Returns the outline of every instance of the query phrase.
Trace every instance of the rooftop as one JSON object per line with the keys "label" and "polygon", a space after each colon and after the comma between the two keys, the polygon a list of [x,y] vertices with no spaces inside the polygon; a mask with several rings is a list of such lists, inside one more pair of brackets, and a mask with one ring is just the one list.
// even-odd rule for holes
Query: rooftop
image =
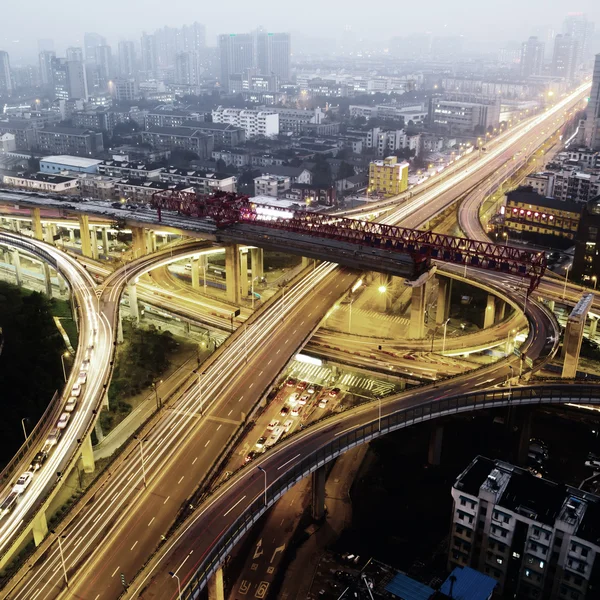
{"label": "rooftop", "polygon": [[440,588],[440,592],[456,600],[488,600],[497,584],[496,580],[486,575],[468,567],[456,567],[448,578],[444,582]]}
{"label": "rooftop", "polygon": [[161,169],[162,167],[160,163],[139,163],[126,161],[112,160],[106,160],[100,161],[102,166],[135,170],[152,171]]}
{"label": "rooftop", "polygon": [[54,155],[41,158],[40,161],[46,163],[55,163],[66,166],[85,168],[92,167],[102,163],[102,160],[90,159],[83,157],[64,155]]}
{"label": "rooftop", "polygon": [[429,600],[434,593],[433,589],[413,579],[402,573],[397,573],[396,575],[385,588],[385,591],[403,600]]}
{"label": "rooftop", "polygon": [[166,127],[152,126],[147,129],[145,133],[153,133],[168,136],[194,137],[198,137],[199,134],[198,131],[189,127]]}
{"label": "rooftop", "polygon": [[546,197],[537,193],[531,186],[521,186],[515,190],[511,191],[506,194],[508,202],[520,202],[526,204],[530,204],[532,207],[537,206],[544,208],[558,210],[580,214],[582,210],[583,204],[578,202],[567,200],[562,200]]}
{"label": "rooftop", "polygon": [[95,135],[98,133],[88,129],[70,127],[54,125],[50,125],[38,130],[38,132],[49,133],[54,134],[77,135]]}
{"label": "rooftop", "polygon": [[177,184],[153,180],[147,180],[128,178],[130,179],[120,179],[117,184],[135,187],[159,190],[170,190],[181,191],[188,190],[193,191],[193,188],[189,184],[177,183]]}
{"label": "rooftop", "polygon": [[57,175],[42,173],[28,174],[22,173],[16,175],[12,174],[8,176],[10,176],[31,181],[37,181],[50,183],[55,184],[70,182],[79,180],[77,176],[71,176]]}

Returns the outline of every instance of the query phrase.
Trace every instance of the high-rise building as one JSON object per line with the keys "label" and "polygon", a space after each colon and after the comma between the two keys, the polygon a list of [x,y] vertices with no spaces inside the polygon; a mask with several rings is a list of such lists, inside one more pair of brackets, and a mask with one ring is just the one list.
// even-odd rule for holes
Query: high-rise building
{"label": "high-rise building", "polygon": [[156,39],[154,35],[143,33],[141,40],[141,67],[146,77],[151,78],[156,77],[157,66],[157,62]]}
{"label": "high-rise building", "polygon": [[183,26],[181,30],[181,44],[179,44],[178,50],[181,51],[193,52],[198,53],[206,47],[206,34],[205,25],[195,22],[191,25]]}
{"label": "high-rise building", "polygon": [[134,42],[130,41],[123,41],[119,43],[119,75],[123,78],[134,78],[137,74],[137,62]]}
{"label": "high-rise building", "polygon": [[0,51],[0,95],[8,96],[12,94],[13,90],[13,86],[10,66],[10,62],[8,53],[4,51]]}
{"label": "high-rise building", "polygon": [[69,47],[66,51],[66,60],[69,62],[79,62],[84,63],[83,49],[80,47]]}
{"label": "high-rise building", "polygon": [[107,45],[97,46],[95,50],[95,63],[98,80],[98,86],[99,90],[104,91],[107,89],[108,83],[113,77],[113,65],[111,47]]}
{"label": "high-rise building", "polygon": [[585,139],[586,145],[593,150],[600,150],[600,54],[597,54],[595,58],[591,92],[588,105],[586,110]]}
{"label": "high-rise building", "polygon": [[569,34],[563,35],[559,34],[555,37],[552,61],[552,75],[565,78],[567,81],[571,81],[575,78],[575,74],[577,69],[577,61],[579,45],[578,41]]}
{"label": "high-rise building", "polygon": [[38,53],[47,52],[53,52],[55,51],[54,42],[52,39],[39,39],[38,42]]}
{"label": "high-rise building", "polygon": [[383,194],[384,197],[390,197],[400,194],[408,188],[408,162],[398,162],[397,156],[390,156],[380,161],[372,161],[369,166],[369,190],[370,192]]}
{"label": "high-rise building", "polygon": [[39,55],[39,72],[41,85],[44,87],[53,87],[53,62],[56,58],[55,51],[41,51]]}
{"label": "high-rise building", "polygon": [[584,13],[570,13],[565,19],[563,25],[563,33],[570,35],[578,44],[577,56],[576,61],[576,66],[579,67],[585,62],[591,59],[592,45],[591,47],[594,30],[594,24],[588,20]]}
{"label": "high-rise building", "polygon": [[544,48],[543,42],[540,42],[537,37],[531,36],[527,41],[522,44],[521,53],[521,59],[520,66],[521,76],[525,78],[532,76],[537,76],[541,74],[543,66]]}
{"label": "high-rise building", "polygon": [[88,96],[87,75],[85,65],[83,61],[73,60],[67,60],[67,74],[69,99],[80,99],[87,100]]}
{"label": "high-rise building", "polygon": [[251,34],[223,34],[218,37],[221,65],[221,75],[220,79],[222,88],[229,89],[229,79],[231,75],[241,74],[254,66],[254,36]]}
{"label": "high-rise building", "polygon": [[106,46],[106,39],[102,36],[96,33],[90,33],[85,33],[84,36],[85,60],[87,64],[91,64],[95,63],[96,59],[96,49],[101,46]]}
{"label": "high-rise building", "polygon": [[260,30],[256,34],[256,65],[262,75],[276,75],[280,81],[289,81],[290,77],[290,60],[291,50],[289,33],[271,33]]}
{"label": "high-rise building", "polygon": [[55,98],[59,100],[69,100],[69,94],[68,71],[66,59],[54,57],[52,60],[52,85]]}
{"label": "high-rise building", "polygon": [[181,52],[176,55],[175,60],[175,83],[182,85],[197,85],[198,81],[198,61],[197,54],[193,52]]}

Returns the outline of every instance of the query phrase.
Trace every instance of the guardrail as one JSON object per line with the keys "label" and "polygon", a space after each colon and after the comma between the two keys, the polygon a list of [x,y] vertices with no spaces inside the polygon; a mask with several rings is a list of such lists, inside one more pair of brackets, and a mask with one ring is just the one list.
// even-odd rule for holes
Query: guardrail
{"label": "guardrail", "polygon": [[[488,409],[512,405],[579,403],[593,404],[600,403],[600,386],[576,385],[571,384],[558,386],[533,386],[525,388],[518,388],[463,394],[450,398],[432,401],[419,406],[403,409],[382,417],[380,422],[376,419],[337,437],[291,467],[267,488],[266,499],[262,493],[231,526],[211,549],[195,574],[182,592],[182,599],[195,599],[235,545],[271,505],[299,481],[352,447],[393,431],[443,416],[474,410]],[[310,427],[304,431],[310,435]]]}

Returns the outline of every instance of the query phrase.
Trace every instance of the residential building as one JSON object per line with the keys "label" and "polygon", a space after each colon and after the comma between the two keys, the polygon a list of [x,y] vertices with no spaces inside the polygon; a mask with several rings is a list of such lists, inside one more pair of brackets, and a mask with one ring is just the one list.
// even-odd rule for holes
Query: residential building
{"label": "residential building", "polygon": [[256,65],[262,75],[276,75],[280,81],[290,81],[290,68],[291,46],[289,33],[272,33],[259,30],[256,34]]}
{"label": "residential building", "polygon": [[271,165],[261,168],[262,175],[281,176],[290,178],[290,183],[311,184],[313,179],[312,173],[307,169],[303,167],[281,166]]}
{"label": "residential building", "polygon": [[10,96],[13,91],[13,84],[11,72],[9,54],[4,51],[0,51],[0,96]]}
{"label": "residential building", "polygon": [[[222,147],[234,147],[244,143],[246,139],[246,133],[244,129],[227,123],[197,122],[193,125],[198,131],[204,135],[213,135],[215,146]],[[184,126],[190,126],[189,124]]]}
{"label": "residential building", "polygon": [[290,178],[285,176],[278,176],[264,175],[254,179],[255,196],[268,196],[276,198],[282,196],[284,192],[290,189],[291,185]]}
{"label": "residential building", "polygon": [[337,201],[336,190],[335,186],[322,186],[311,184],[293,183],[290,187],[284,194],[285,199],[293,200],[299,203],[310,205],[318,204],[326,206],[335,206]]}
{"label": "residential building", "polygon": [[112,54],[112,50],[110,46],[106,45],[102,45],[95,48],[95,75],[97,79],[97,90],[104,92],[110,88],[109,83],[113,78],[114,74],[114,70]]}
{"label": "residential building", "polygon": [[192,86],[198,85],[199,81],[198,58],[195,53],[187,52],[181,52],[176,54],[175,59],[175,77],[174,82],[179,85]]}
{"label": "residential building", "polygon": [[35,143],[35,131],[31,123],[24,119],[10,119],[5,121],[0,120],[0,134],[10,134],[14,136],[16,148],[17,151],[28,151],[32,149]]}
{"label": "residential building", "polygon": [[200,126],[204,120],[204,113],[189,110],[177,109],[171,106],[161,105],[152,110],[148,111],[145,120],[145,127],[180,127],[192,122],[196,126]]}
{"label": "residential building", "polygon": [[596,282],[600,277],[600,195],[589,201],[584,207],[575,240],[575,251],[573,263],[572,277],[590,283],[593,277]]}
{"label": "residential building", "polygon": [[94,156],[104,151],[102,133],[96,132],[89,130],[58,126],[49,127],[35,130],[35,134],[34,143],[37,150],[51,154],[64,155],[89,156]]}
{"label": "residential building", "polygon": [[212,111],[212,118],[214,123],[228,123],[245,130],[246,137],[250,138],[258,136],[267,137],[273,137],[279,134],[279,114],[272,110],[224,108],[220,105],[217,109]]}
{"label": "residential building", "polygon": [[119,197],[130,201],[147,203],[151,201],[153,195],[157,192],[170,190],[171,191],[189,192],[194,193],[194,188],[186,184],[172,184],[164,182],[151,180],[123,179],[114,182],[114,193]]}
{"label": "residential building", "polygon": [[408,187],[408,162],[398,162],[397,156],[389,156],[383,160],[371,162],[369,168],[369,192],[381,194],[385,197],[389,197],[397,195],[405,191]]}
{"label": "residential building", "polygon": [[55,156],[47,156],[40,159],[40,173],[59,174],[66,172],[75,173],[80,173],[97,174],[99,165],[103,162],[97,159],[91,159],[78,156],[59,155]]}
{"label": "residential building", "polygon": [[69,100],[69,86],[68,67],[66,59],[62,58],[54,57],[51,62],[52,74],[52,82],[54,97],[59,100]]}
{"label": "residential building", "polygon": [[578,50],[578,42],[568,34],[564,35],[558,34],[555,38],[551,72],[553,76],[562,77],[571,82],[575,77],[577,68]]}
{"label": "residential building", "polygon": [[588,20],[586,14],[573,12],[575,13],[568,14],[563,23],[563,33],[570,36],[576,41],[578,46],[577,51],[577,67],[580,66],[590,58],[593,44],[594,24]]}
{"label": "residential building", "polygon": [[119,58],[119,76],[124,79],[135,79],[137,76],[137,61],[134,41],[121,41],[118,46]]}
{"label": "residential building", "polygon": [[598,597],[598,558],[600,551],[600,497],[573,487],[534,476],[527,470],[511,464],[478,456],[458,477],[452,489],[453,506],[448,565],[452,568],[471,566],[496,580],[498,597],[526,600],[548,598],[571,600]]}
{"label": "residential building", "polygon": [[533,76],[538,76],[542,74],[544,54],[544,43],[538,40],[537,36],[531,36],[527,41],[522,44],[520,64],[520,71],[521,77],[526,78]]}
{"label": "residential building", "polygon": [[53,61],[56,59],[56,55],[54,51],[41,51],[39,54],[39,74],[42,87],[47,88],[53,87]]}
{"label": "residential building", "polygon": [[82,197],[90,197],[96,199],[101,199],[106,200],[116,198],[115,189],[115,185],[119,180],[118,178],[110,177],[96,174],[84,173],[79,174],[79,187]]}
{"label": "residential building", "polygon": [[587,146],[593,150],[600,150],[600,54],[597,54],[595,58],[591,91],[588,104],[586,111],[585,134],[585,142]]}
{"label": "residential building", "polygon": [[554,193],[554,173],[550,172],[545,172],[541,173],[534,173],[526,177],[524,181],[524,186],[529,186],[538,194],[545,197],[553,197]]}
{"label": "residential building", "polygon": [[229,80],[231,75],[241,74],[254,66],[254,40],[252,34],[224,34],[218,36],[218,43],[221,67],[220,82],[222,87],[227,90],[229,89]]}
{"label": "residential building", "polygon": [[508,238],[511,239],[511,231],[526,238],[546,235],[574,240],[579,226],[583,207],[581,203],[553,198],[548,198],[536,193],[532,187],[521,186],[506,194],[506,203],[504,224],[507,229]]}
{"label": "residential building", "polygon": [[106,131],[112,135],[112,132],[116,124],[116,116],[113,111],[106,109],[94,109],[96,110],[77,111],[72,114],[71,118],[74,127],[86,129],[92,129],[98,131]]}
{"label": "residential building", "polygon": [[84,59],[83,48],[79,47],[68,47],[66,50],[66,58],[67,62],[79,62],[83,63]]}
{"label": "residential building", "polygon": [[554,173],[554,180],[553,197],[562,200],[571,200],[577,202],[587,202],[594,197],[600,194],[600,173],[565,169]]}
{"label": "residential building", "polygon": [[209,195],[217,191],[232,192],[236,192],[236,184],[237,180],[235,176],[222,173],[191,170],[169,167],[162,170],[159,176],[159,180],[163,182],[191,185],[199,194]]}
{"label": "residential building", "polygon": [[76,99],[87,100],[88,98],[87,75],[84,63],[82,60],[67,60],[67,70],[68,92],[70,100]]}
{"label": "residential building", "polygon": [[138,84],[136,79],[129,79],[117,78],[113,81],[112,92],[115,100],[133,102],[139,98]]}
{"label": "residential building", "polygon": [[156,40],[155,36],[144,32],[141,39],[141,68],[146,77],[151,79],[156,76],[157,70],[157,59]]}
{"label": "residential building", "polygon": [[151,163],[144,163],[113,159],[103,161],[98,166],[98,173],[105,176],[131,179],[146,180],[159,180],[163,168],[159,164]]}
{"label": "residential building", "polygon": [[307,110],[288,108],[274,107],[270,108],[262,107],[270,112],[276,112],[279,116],[279,130],[281,133],[288,132],[299,134],[302,130],[303,125],[310,123],[320,124],[325,117],[325,115],[319,107],[313,110]]}
{"label": "residential building", "polygon": [[106,45],[106,39],[102,36],[96,33],[90,32],[86,32],[84,36],[85,62],[89,64],[96,64],[96,50],[98,47]]}
{"label": "residential building", "polygon": [[78,178],[73,176],[54,175],[43,173],[28,175],[24,174],[16,175],[4,175],[3,180],[4,184],[22,189],[65,194],[74,194],[78,192]]}
{"label": "residential building", "polygon": [[251,157],[250,153],[244,150],[218,150],[212,152],[212,159],[216,161],[221,160],[228,166],[234,166],[240,168],[249,165],[251,161]]}
{"label": "residential building", "polygon": [[359,174],[350,176],[335,181],[336,190],[339,195],[346,195],[360,190],[366,188],[368,181],[368,177],[364,172]]}
{"label": "residential building", "polygon": [[152,127],[142,133],[142,141],[150,144],[154,147],[160,150],[167,150],[171,151],[177,148],[188,150],[197,154],[199,158],[206,158],[210,156],[213,150],[214,142],[214,138],[211,136],[202,135],[199,131],[183,127]]}
{"label": "residential building", "polygon": [[430,121],[432,126],[449,134],[460,133],[471,134],[485,131],[498,125],[500,118],[500,97],[477,97],[467,94],[448,94],[445,98],[435,97],[431,98]]}
{"label": "residential building", "polygon": [[9,152],[15,152],[17,148],[16,143],[16,138],[14,134],[9,133],[0,134],[0,152],[6,153]]}

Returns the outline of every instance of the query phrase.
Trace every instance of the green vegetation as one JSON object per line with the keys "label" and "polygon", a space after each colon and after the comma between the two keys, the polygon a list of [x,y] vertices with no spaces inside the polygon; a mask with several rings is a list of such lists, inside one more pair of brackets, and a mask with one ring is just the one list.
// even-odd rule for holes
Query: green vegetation
{"label": "green vegetation", "polygon": [[78,335],[77,326],[72,316],[70,303],[66,300],[53,299],[51,305],[51,313],[53,317],[58,317],[60,320],[62,325],[65,330],[74,349],[77,349],[78,343]]}
{"label": "green vegetation", "polygon": [[39,293],[22,290],[11,284],[0,282],[0,326],[3,330],[4,348],[0,358],[0,385],[2,404],[2,418],[0,422],[0,462],[6,463],[24,442],[21,419],[26,418],[26,427],[30,432],[45,410],[55,391],[62,386],[63,381],[60,355],[65,349],[63,340],[56,327],[52,317],[52,302]]}

